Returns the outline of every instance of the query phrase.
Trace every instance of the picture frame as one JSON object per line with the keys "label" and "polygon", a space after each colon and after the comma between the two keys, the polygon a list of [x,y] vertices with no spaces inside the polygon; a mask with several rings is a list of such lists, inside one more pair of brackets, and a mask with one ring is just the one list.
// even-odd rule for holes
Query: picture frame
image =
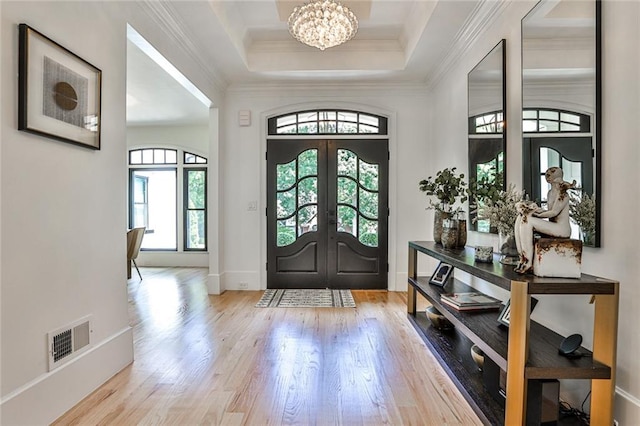
{"label": "picture frame", "polygon": [[101,70],[91,64],[26,24],[22,23],[19,27],[19,57],[18,130],[96,150],[100,150],[101,118]]}
{"label": "picture frame", "polygon": [[[509,298],[505,303],[505,305],[498,316],[498,322],[504,326],[509,327],[510,323],[510,309],[511,311],[510,302]],[[530,314],[533,311],[539,300],[535,298],[531,298]]]}
{"label": "picture frame", "polygon": [[498,322],[502,325],[509,327],[510,323],[510,299],[508,299],[505,303],[504,307],[501,311],[498,317]]}
{"label": "picture frame", "polygon": [[452,272],[454,268],[452,265],[445,262],[440,262],[434,271],[429,281],[430,284],[435,285],[440,287],[444,287]]}

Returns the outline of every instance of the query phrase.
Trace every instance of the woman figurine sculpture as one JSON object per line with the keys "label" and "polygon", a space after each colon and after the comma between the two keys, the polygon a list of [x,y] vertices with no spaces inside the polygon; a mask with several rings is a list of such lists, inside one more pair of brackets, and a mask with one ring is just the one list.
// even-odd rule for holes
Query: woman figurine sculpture
{"label": "woman figurine sculpture", "polygon": [[547,198],[547,209],[542,209],[533,202],[525,201],[516,203],[516,208],[519,214],[516,220],[514,228],[517,249],[519,254],[519,262],[515,269],[516,272],[523,274],[531,272],[533,263],[534,249],[534,231],[558,238],[567,238],[571,235],[569,207],[569,195],[566,190],[576,187],[576,180],[570,183],[563,180],[563,170],[558,167],[551,167],[545,173],[545,179],[551,186]]}

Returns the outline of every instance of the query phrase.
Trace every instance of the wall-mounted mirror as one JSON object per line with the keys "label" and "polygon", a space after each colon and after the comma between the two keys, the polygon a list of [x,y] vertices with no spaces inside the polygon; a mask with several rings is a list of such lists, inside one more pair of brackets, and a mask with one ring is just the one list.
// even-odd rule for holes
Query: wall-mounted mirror
{"label": "wall-mounted mirror", "polygon": [[549,186],[543,177],[547,167],[558,166],[563,169],[565,181],[576,180],[580,188],[573,196],[574,202],[583,201],[573,205],[580,209],[582,215],[573,212],[572,219],[572,238],[581,238],[586,245],[600,247],[600,144],[600,0],[542,0],[522,19],[523,182],[524,188],[531,199],[544,204]]}
{"label": "wall-mounted mirror", "polygon": [[[505,189],[506,139],[505,129],[506,117],[506,75],[505,62],[506,52],[505,41],[503,38],[468,74],[468,124],[469,180],[470,186],[481,186],[486,192],[491,186],[500,190]],[[475,220],[476,214],[473,207],[469,211],[470,229],[480,232],[490,232],[491,228],[488,220]],[[477,200],[469,199],[471,206],[477,206]]]}

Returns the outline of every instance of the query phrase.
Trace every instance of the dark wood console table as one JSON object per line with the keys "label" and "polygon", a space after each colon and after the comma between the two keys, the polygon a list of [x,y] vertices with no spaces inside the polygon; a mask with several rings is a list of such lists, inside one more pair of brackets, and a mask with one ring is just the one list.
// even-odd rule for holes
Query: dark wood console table
{"label": "dark wood console table", "polygon": [[[430,241],[409,242],[408,279],[408,318],[467,400],[485,423],[514,425],[526,423],[527,384],[530,379],[591,379],[591,425],[612,425],[614,407],[619,282],[583,274],[580,279],[560,278],[544,278],[513,273],[513,267],[500,264],[497,258],[491,263],[475,263],[473,248],[448,250]],[[588,356],[574,360],[557,354],[563,337],[530,319],[531,294],[573,295],[592,294],[595,312],[594,322],[593,353],[584,348],[579,349]],[[452,278],[444,288],[429,284],[429,277],[417,276],[418,254],[423,254],[444,262],[510,292],[510,324],[509,329],[498,327],[498,311],[461,312],[440,303],[440,294],[455,291],[468,291],[470,287]],[[506,372],[506,400],[504,408],[489,396],[483,386],[481,376],[470,358],[470,346],[477,344],[491,360]],[[440,311],[455,327],[453,331],[442,332],[432,327],[424,312],[417,312],[416,299],[418,294],[424,297]]]}

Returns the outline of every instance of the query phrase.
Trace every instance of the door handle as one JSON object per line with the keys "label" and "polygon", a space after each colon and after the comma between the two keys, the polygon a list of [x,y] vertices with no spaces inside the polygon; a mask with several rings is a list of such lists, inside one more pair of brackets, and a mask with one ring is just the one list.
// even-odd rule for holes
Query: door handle
{"label": "door handle", "polygon": [[334,225],[338,222],[334,219],[329,219],[328,223],[331,225]]}

